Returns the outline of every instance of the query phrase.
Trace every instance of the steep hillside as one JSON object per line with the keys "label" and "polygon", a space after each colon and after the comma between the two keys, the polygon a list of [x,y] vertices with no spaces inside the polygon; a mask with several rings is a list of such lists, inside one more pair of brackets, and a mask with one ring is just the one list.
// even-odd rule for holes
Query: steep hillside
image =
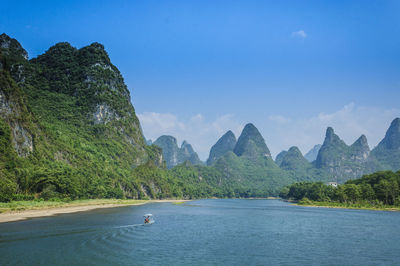
{"label": "steep hillside", "polygon": [[[139,122],[130,101],[129,92],[118,69],[112,64],[102,45],[97,43],[78,49],[66,43],[59,43],[49,49],[46,53],[28,61],[27,53],[16,40],[2,33],[0,37],[0,136],[3,150],[5,155],[0,157],[0,189],[9,189],[19,197],[29,197],[35,195],[43,198],[114,197],[127,197],[136,198],[145,196],[150,190],[154,191],[153,196],[167,196],[173,191],[166,188],[167,180],[176,177],[169,177],[164,173],[151,175],[163,161],[160,149],[154,146],[147,146],[142,135]],[[143,170],[141,165],[146,165],[147,177],[139,173]]]}
{"label": "steep hillside", "polygon": [[359,177],[366,173],[370,173],[378,168],[375,161],[369,156],[370,152],[366,137],[363,135],[350,146],[347,145],[336,135],[331,127],[329,127],[326,132],[326,136],[323,144],[319,151],[315,164],[317,168],[324,171],[334,180],[341,182]]}
{"label": "steep hillside", "polygon": [[233,132],[229,130],[229,131],[224,134],[217,142],[217,143],[212,146],[210,152],[209,157],[207,161],[207,165],[211,165],[218,159],[228,152],[231,151],[231,153],[234,149],[237,141],[235,136]]}
{"label": "steep hillside", "polygon": [[234,149],[234,153],[238,156],[244,156],[250,159],[256,160],[262,157],[270,158],[271,160],[271,155],[269,150],[263,138],[256,127],[253,124],[249,123],[244,128],[236,144]]}
{"label": "steep hillside", "polygon": [[392,121],[390,126],[387,131],[382,141],[372,150],[371,155],[380,163],[382,168],[388,170],[396,171],[400,169],[400,118],[397,118]]}

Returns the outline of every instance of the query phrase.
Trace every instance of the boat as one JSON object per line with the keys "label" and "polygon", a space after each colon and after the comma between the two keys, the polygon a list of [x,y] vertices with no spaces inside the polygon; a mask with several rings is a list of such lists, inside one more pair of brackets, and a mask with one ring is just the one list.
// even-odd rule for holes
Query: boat
{"label": "boat", "polygon": [[144,219],[144,224],[151,224],[155,222],[152,214],[146,214],[144,215],[145,221]]}

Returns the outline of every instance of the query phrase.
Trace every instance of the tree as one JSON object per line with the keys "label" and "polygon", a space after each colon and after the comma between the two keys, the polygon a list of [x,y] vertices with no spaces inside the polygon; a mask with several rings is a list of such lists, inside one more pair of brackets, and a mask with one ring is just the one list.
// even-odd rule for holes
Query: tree
{"label": "tree", "polygon": [[361,192],[359,186],[354,184],[345,184],[344,186],[343,184],[344,191],[347,196],[347,200],[351,202],[356,202],[360,200],[361,196]]}
{"label": "tree", "polygon": [[375,192],[374,191],[371,185],[367,183],[364,183],[360,185],[361,191],[361,195],[363,200],[372,201],[376,198]]}

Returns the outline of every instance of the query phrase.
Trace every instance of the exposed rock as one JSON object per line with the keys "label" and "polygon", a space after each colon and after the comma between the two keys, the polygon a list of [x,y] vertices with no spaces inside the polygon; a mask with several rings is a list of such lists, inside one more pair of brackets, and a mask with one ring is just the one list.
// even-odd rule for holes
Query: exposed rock
{"label": "exposed rock", "polygon": [[17,99],[11,99],[10,96],[6,98],[6,95],[2,88],[0,88],[0,117],[7,121],[11,128],[12,136],[12,142],[15,150],[19,156],[24,157],[28,156],[33,150],[33,138],[32,134],[25,126],[23,122],[18,119],[21,115],[22,111],[22,107],[15,100]]}
{"label": "exposed rock", "polygon": [[28,156],[32,151],[33,153],[33,141],[32,134],[18,122],[11,121],[10,123],[12,130],[12,134],[13,138],[12,139],[14,147],[16,151],[19,156],[24,157]]}
{"label": "exposed rock", "polygon": [[93,117],[95,124],[105,124],[113,120],[117,120],[117,121],[121,119],[118,114],[114,111],[107,105],[103,104],[99,104],[96,106],[96,110],[94,114],[93,113]]}
{"label": "exposed rock", "polygon": [[10,102],[7,100],[5,95],[1,88],[0,89],[0,115],[3,117],[5,117],[11,114],[13,111],[10,105]]}
{"label": "exposed rock", "polygon": [[3,55],[17,57],[21,57],[26,60],[28,59],[28,54],[25,49],[23,49],[19,42],[17,40],[10,37],[4,33],[0,35],[0,44],[1,52]]}

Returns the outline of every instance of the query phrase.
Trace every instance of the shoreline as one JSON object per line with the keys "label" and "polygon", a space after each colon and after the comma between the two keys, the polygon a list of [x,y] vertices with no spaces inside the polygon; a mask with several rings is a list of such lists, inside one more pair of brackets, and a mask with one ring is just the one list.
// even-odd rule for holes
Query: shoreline
{"label": "shoreline", "polygon": [[43,217],[53,216],[61,214],[65,214],[81,212],[89,211],[97,209],[108,208],[120,207],[127,206],[142,205],[150,203],[176,203],[190,201],[188,200],[164,199],[166,200],[136,200],[131,202],[127,201],[121,201],[121,204],[117,201],[107,203],[107,201],[102,201],[106,203],[98,203],[90,204],[90,200],[86,203],[73,205],[75,204],[60,206],[47,206],[30,209],[18,210],[11,210],[0,213],[0,223],[13,222],[25,220],[34,218]]}
{"label": "shoreline", "polygon": [[400,208],[392,207],[394,208],[380,208],[366,207],[340,206],[319,205],[301,204],[295,203],[293,203],[290,205],[306,207],[323,208],[345,209],[358,210],[367,210],[378,211],[382,211],[399,212],[400,210]]}

